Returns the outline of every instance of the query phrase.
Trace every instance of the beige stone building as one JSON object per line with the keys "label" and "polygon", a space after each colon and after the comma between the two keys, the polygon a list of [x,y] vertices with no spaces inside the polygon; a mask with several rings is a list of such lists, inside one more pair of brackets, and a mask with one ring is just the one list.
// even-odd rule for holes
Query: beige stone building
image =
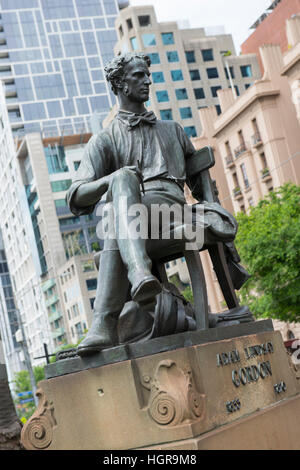
{"label": "beige stone building", "polygon": [[297,116],[300,123],[300,13],[292,17],[286,22],[287,34],[289,46],[289,50],[283,57],[283,64],[282,75],[288,78],[292,93],[292,100],[296,108]]}
{"label": "beige stone building", "polygon": [[[198,109],[209,106],[215,106],[218,113],[220,112],[219,102],[217,91],[233,85],[233,93],[235,97],[242,94],[261,74],[255,54],[236,56],[231,34],[221,34],[215,35],[207,34],[204,28],[193,28],[181,29],[176,22],[158,23],[153,6],[125,7],[120,12],[115,24],[118,35],[118,41],[114,49],[116,54],[132,51],[142,51],[150,56],[152,63],[151,67],[152,79],[149,108],[153,110],[160,119],[170,119],[179,122],[190,137],[201,136],[201,121],[198,114]],[[225,53],[232,54],[224,57]]]}

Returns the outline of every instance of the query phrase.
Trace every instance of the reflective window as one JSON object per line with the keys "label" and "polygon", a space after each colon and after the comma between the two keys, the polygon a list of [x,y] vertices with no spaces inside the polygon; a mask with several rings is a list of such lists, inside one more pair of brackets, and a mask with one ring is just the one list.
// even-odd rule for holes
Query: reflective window
{"label": "reflective window", "polygon": [[[81,37],[79,33],[73,33],[69,34],[63,34],[62,36],[65,52],[67,57],[71,57],[80,56],[84,55],[84,52],[82,44]],[[85,35],[91,35],[94,33],[85,33]],[[96,50],[94,50],[90,53],[94,54]]]}
{"label": "reflective window", "polygon": [[183,128],[185,132],[188,136],[189,137],[196,137],[197,135],[196,129],[195,126],[188,126]]}
{"label": "reflective window", "polygon": [[214,59],[213,53],[213,49],[204,49],[202,50],[201,50],[203,61],[213,61]]}
{"label": "reflective window", "polygon": [[179,58],[178,53],[177,51],[169,51],[166,53],[168,62],[172,63],[173,62],[179,62]]}
{"label": "reflective window", "polygon": [[73,0],[43,0],[41,3],[42,8],[45,19],[52,19],[71,18],[76,16],[73,5]]}
{"label": "reflective window", "polygon": [[160,110],[160,115],[162,120],[173,120],[173,116],[172,111],[171,109],[168,109],[164,110]]}
{"label": "reflective window", "polygon": [[21,11],[19,12],[20,16],[20,22],[22,26],[25,43],[26,47],[35,47],[38,43],[38,35],[37,33],[35,24],[33,14],[31,11],[25,10],[27,11]]}
{"label": "reflective window", "polygon": [[103,14],[102,8],[101,6],[101,2],[100,2],[96,0],[75,0],[76,5],[79,17],[83,17],[88,16],[92,17],[95,16],[102,16]]}
{"label": "reflective window", "polygon": [[66,172],[68,171],[68,167],[66,163],[64,147],[56,144],[51,146],[50,143],[48,146],[44,148],[48,170],[49,174],[54,174],[59,173]]}
{"label": "reflective window", "polygon": [[94,81],[98,81],[103,80],[103,74],[102,69],[95,69],[97,70],[92,70],[91,73],[92,78]]}
{"label": "reflective window", "polygon": [[160,64],[160,57],[158,53],[149,53],[146,55],[148,55],[151,61],[152,66],[153,65],[158,64]]}
{"label": "reflective window", "polygon": [[179,70],[175,70],[171,71],[171,76],[173,81],[180,81],[184,79],[183,76],[182,70],[178,69]]}
{"label": "reflective window", "polygon": [[37,97],[37,99],[59,98],[65,96],[65,92],[61,76],[60,74],[50,74],[48,75],[38,75],[33,77],[34,84]]}
{"label": "reflective window", "polygon": [[72,99],[66,99],[68,100],[63,100],[62,102],[64,109],[65,115],[75,115],[76,113],[74,103]]}
{"label": "reflective window", "polygon": [[67,204],[65,199],[64,198],[62,199],[58,199],[54,200],[54,201],[56,208],[67,207]]}
{"label": "reflective window", "polygon": [[198,69],[194,69],[196,70],[191,70],[189,71],[190,75],[190,77],[192,81],[198,80],[202,79],[200,77],[200,73]]}
{"label": "reflective window", "polygon": [[[92,29],[92,23],[90,19],[83,19],[85,20],[80,20],[80,23],[81,29]],[[80,16],[82,16],[81,14]]]}
{"label": "reflective window", "polygon": [[160,83],[165,82],[164,76],[163,72],[152,72],[152,77],[153,83]]}
{"label": "reflective window", "polygon": [[189,51],[185,51],[186,59],[188,63],[192,63],[196,62],[195,55],[195,51],[193,50]]}
{"label": "reflective window", "polygon": [[61,21],[60,23],[59,21],[60,29],[62,32],[67,31],[71,31],[71,25],[70,21]]}
{"label": "reflective window", "polygon": [[105,20],[102,18],[96,18],[92,21],[94,21],[95,28],[98,29],[106,28]]}
{"label": "reflective window", "polygon": [[34,95],[31,81],[29,77],[25,77],[19,78],[16,77],[15,80],[16,89],[18,90],[18,99],[21,101],[33,101],[34,99]]}
{"label": "reflective window", "polygon": [[108,99],[108,97],[104,95],[105,96],[93,96],[89,98],[90,103],[92,110],[93,113],[95,111],[100,112],[106,112],[108,111],[110,107]]}
{"label": "reflective window", "polygon": [[31,71],[32,74],[43,73],[45,72],[44,65],[41,61],[40,63],[33,63],[30,65]]}
{"label": "reflective window", "polygon": [[113,49],[117,41],[117,34],[115,30],[113,29],[109,30],[107,29],[104,31],[97,31],[96,36],[97,34],[97,39],[98,43],[101,53],[104,64],[110,60],[114,57]]}
{"label": "reflective window", "polygon": [[252,77],[252,69],[251,65],[247,65],[243,66],[240,66],[240,70],[241,70],[242,77]]}
{"label": "reflective window", "polygon": [[58,58],[63,57],[63,51],[59,35],[49,35],[49,39],[51,48],[52,56],[54,58]]}
{"label": "reflective window", "polygon": [[174,37],[173,33],[162,33],[161,35],[163,44],[165,45],[174,44]]}
{"label": "reflective window", "polygon": [[75,59],[74,62],[74,67],[76,71],[76,73],[81,95],[88,95],[93,93],[92,88],[90,81],[89,75],[87,72],[87,67],[86,60],[84,59]]}
{"label": "reflective window", "polygon": [[198,99],[203,99],[205,98],[205,94],[203,88],[195,88],[194,90],[195,98]]}
{"label": "reflective window", "polygon": [[215,87],[211,87],[212,98],[213,97],[217,97],[217,92],[220,88],[221,89],[223,88],[220,86],[213,86]]}
{"label": "reflective window", "polygon": [[[103,2],[104,7],[105,11],[106,14],[109,15],[117,14],[116,2],[112,0],[102,0]],[[94,0],[94,3],[98,3],[98,1],[96,0]],[[85,3],[85,0],[84,1]]]}
{"label": "reflective window", "polygon": [[221,106],[219,105],[215,105],[216,110],[218,115],[222,114],[221,113]]}
{"label": "reflective window", "polygon": [[182,107],[184,108],[179,108],[181,118],[184,119],[192,118],[192,111],[190,107]]}
{"label": "reflective window", "polygon": [[68,190],[71,185],[72,181],[71,179],[69,179],[65,180],[55,181],[51,182],[51,187],[53,192],[65,191]]}
{"label": "reflective window", "polygon": [[79,224],[80,222],[80,218],[75,216],[71,216],[71,217],[60,218],[59,221],[59,225],[61,226],[70,225]]}
{"label": "reflective window", "polygon": [[189,99],[188,98],[187,90],[184,88],[182,89],[177,89],[175,90],[176,98],[179,100]]}
{"label": "reflective window", "polygon": [[97,83],[94,83],[95,93],[99,94],[103,94],[106,93],[106,86],[105,82],[101,82]]}
{"label": "reflective window", "polygon": [[156,91],[156,95],[158,103],[159,102],[165,102],[169,101],[169,99],[168,92],[165,90],[161,90],[163,91]]}
{"label": "reflective window", "polygon": [[209,79],[218,78],[219,76],[217,68],[213,67],[214,68],[208,68],[206,69],[207,73],[207,75]]}
{"label": "reflective window", "polygon": [[100,61],[98,57],[92,57],[88,59],[89,65],[92,68],[100,67]]}
{"label": "reflective window", "polygon": [[87,99],[88,98],[80,98],[76,99],[76,100],[78,112],[80,114],[88,114],[90,113],[88,104]]}
{"label": "reflective window", "polygon": [[46,115],[43,103],[33,103],[31,104],[24,104],[22,107],[25,120],[30,121],[30,120],[45,119]]}
{"label": "reflective window", "polygon": [[15,64],[14,66],[15,74],[17,75],[28,74],[28,68],[27,64]]}
{"label": "reflective window", "polygon": [[155,34],[149,33],[145,34],[143,34],[142,37],[143,43],[145,47],[156,45],[156,41]]}
{"label": "reflective window", "polygon": [[48,112],[50,118],[60,117],[62,116],[62,112],[60,102],[58,101],[49,101],[51,102],[47,102],[47,106]]}
{"label": "reflective window", "polygon": [[[98,51],[95,37],[93,32],[84,32],[83,34],[83,38],[85,43],[86,51],[88,55],[93,55],[98,54]],[[79,55],[81,54],[76,54]]]}

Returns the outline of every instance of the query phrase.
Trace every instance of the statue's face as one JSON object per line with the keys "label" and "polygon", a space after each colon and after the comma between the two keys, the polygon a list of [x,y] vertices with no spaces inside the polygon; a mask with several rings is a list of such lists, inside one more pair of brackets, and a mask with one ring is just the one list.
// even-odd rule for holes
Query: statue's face
{"label": "statue's face", "polygon": [[142,103],[148,101],[149,97],[149,89],[151,82],[149,69],[147,65],[144,60],[138,59],[134,59],[125,66],[123,82],[123,87],[122,91],[130,100],[135,102]]}

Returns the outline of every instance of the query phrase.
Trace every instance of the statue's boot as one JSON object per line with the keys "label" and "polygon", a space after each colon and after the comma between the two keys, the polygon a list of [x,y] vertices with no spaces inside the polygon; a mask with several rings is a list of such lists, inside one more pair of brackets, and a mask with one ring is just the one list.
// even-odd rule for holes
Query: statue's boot
{"label": "statue's boot", "polygon": [[119,316],[127,299],[129,288],[129,284],[126,271],[118,250],[105,250],[101,252],[96,296],[94,304],[94,311],[92,324],[84,340],[77,346],[77,354],[81,356],[86,356],[117,345],[118,341],[117,325]]}
{"label": "statue's boot", "polygon": [[131,293],[132,300],[143,303],[152,299],[161,292],[161,285],[157,278],[151,273],[152,263],[146,251],[146,242],[149,223],[147,210],[145,206],[140,206],[143,211],[138,214],[143,227],[141,230],[143,237],[136,232],[136,226],[137,214],[130,215],[130,210],[134,205],[141,204],[141,196],[139,179],[133,171],[124,168],[112,181],[108,192],[108,196],[112,201],[115,218],[115,232],[121,257],[127,269],[128,274],[128,278],[132,286]]}

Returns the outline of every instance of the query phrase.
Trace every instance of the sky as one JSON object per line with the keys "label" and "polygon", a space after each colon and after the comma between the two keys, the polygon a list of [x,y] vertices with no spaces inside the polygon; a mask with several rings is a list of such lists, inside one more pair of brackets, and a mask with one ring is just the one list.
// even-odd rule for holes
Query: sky
{"label": "sky", "polygon": [[273,0],[177,0],[130,0],[130,6],[145,5],[153,5],[159,22],[183,20],[188,19],[190,27],[200,27],[225,26],[225,34],[232,34],[237,54],[240,52],[240,46],[245,39],[254,31],[249,28],[270,5]]}

